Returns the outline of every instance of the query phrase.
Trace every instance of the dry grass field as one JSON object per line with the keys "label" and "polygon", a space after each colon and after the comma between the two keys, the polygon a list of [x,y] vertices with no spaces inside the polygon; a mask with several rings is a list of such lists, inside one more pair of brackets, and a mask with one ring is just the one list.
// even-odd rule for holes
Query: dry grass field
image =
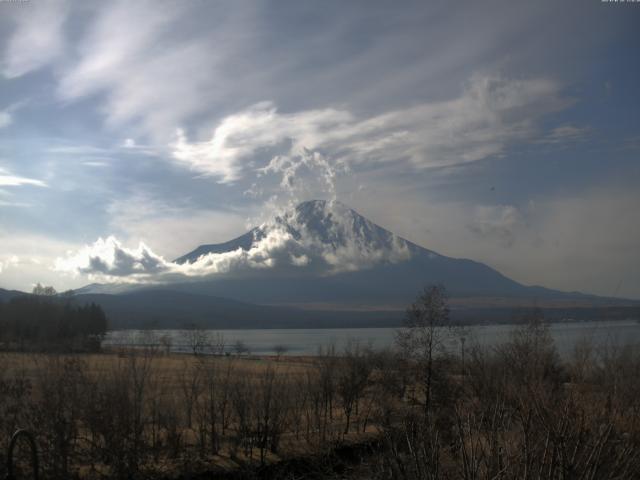
{"label": "dry grass field", "polygon": [[[640,476],[640,353],[637,347],[597,349],[588,344],[579,345],[569,359],[560,361],[546,326],[535,322],[516,330],[510,340],[492,350],[470,345],[464,360],[430,349],[377,352],[351,345],[344,352],[329,352],[313,357],[263,357],[239,355],[165,354],[159,349],[112,350],[97,354],[0,353],[0,449],[5,449],[10,435],[16,428],[29,428],[37,437],[43,478],[187,478],[215,473],[221,478],[292,478],[453,479],[632,479]],[[354,464],[351,471],[337,466],[345,456]],[[423,334],[424,346],[435,345],[434,338]]]}
{"label": "dry grass field", "polygon": [[85,478],[126,477],[130,471],[142,476],[177,475],[186,471],[233,470],[253,464],[268,464],[287,458],[318,453],[341,441],[357,441],[368,436],[373,429],[372,425],[358,423],[371,416],[373,405],[360,393],[354,394],[352,402],[359,402],[354,412],[348,411],[348,427],[343,403],[339,401],[338,366],[342,361],[335,357],[274,357],[165,354],[156,349],[136,349],[90,354],[0,353],[0,408],[9,415],[3,416],[1,447],[5,446],[11,432],[17,428],[28,428],[37,434],[46,474],[54,478],[60,475],[75,475]]}

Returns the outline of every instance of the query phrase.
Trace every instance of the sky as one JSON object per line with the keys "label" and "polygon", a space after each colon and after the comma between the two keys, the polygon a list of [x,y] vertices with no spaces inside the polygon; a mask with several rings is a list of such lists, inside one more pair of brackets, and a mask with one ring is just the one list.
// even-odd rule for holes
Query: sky
{"label": "sky", "polygon": [[108,1],[0,0],[0,287],[30,290],[38,281],[62,290],[84,286],[91,278],[86,271],[64,269],[65,259],[114,245],[170,261],[201,244],[227,241],[300,201],[317,198],[338,200],[394,233],[441,254],[483,261],[516,281],[564,290],[640,299],[640,54],[640,3],[582,0],[521,2],[373,1]]}

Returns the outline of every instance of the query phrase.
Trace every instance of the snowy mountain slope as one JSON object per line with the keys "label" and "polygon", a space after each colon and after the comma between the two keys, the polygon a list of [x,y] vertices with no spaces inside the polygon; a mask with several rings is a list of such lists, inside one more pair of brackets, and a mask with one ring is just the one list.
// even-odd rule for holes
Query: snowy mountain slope
{"label": "snowy mountain slope", "polygon": [[246,250],[260,248],[265,241],[277,236],[285,236],[290,240],[287,246],[291,263],[295,266],[306,266],[316,270],[325,268],[332,272],[356,270],[381,263],[393,263],[409,259],[414,245],[375,224],[339,202],[316,200],[302,203],[293,210],[285,213],[237,238],[226,243],[200,246],[191,252],[175,260],[178,264],[192,263],[209,254],[221,254],[239,249]]}

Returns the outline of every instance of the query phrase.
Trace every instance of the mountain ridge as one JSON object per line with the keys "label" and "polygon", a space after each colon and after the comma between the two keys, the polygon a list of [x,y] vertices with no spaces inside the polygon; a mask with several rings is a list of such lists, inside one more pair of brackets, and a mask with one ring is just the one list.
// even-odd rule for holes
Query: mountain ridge
{"label": "mountain ridge", "polygon": [[[355,239],[356,246],[374,246],[368,250],[398,248],[405,251],[407,258],[388,256],[388,261],[375,262],[360,269],[348,269],[340,274],[353,276],[355,272],[362,270],[373,273],[377,270],[383,270],[379,273],[386,276],[385,266],[407,262],[412,260],[427,269],[436,267],[439,278],[430,278],[431,283],[444,283],[452,293],[470,295],[476,293],[473,285],[466,281],[461,289],[446,283],[454,284],[449,274],[454,270],[465,270],[467,279],[479,276],[491,276],[494,283],[501,284],[492,292],[488,291],[483,293],[523,294],[530,295],[583,295],[579,293],[560,292],[539,286],[526,286],[507,277],[496,270],[480,262],[464,258],[448,257],[398,236],[374,223],[340,202],[321,200],[311,200],[300,204],[293,210],[275,218],[273,224],[281,226],[295,238],[300,239],[306,234],[319,239],[334,249],[344,247],[345,238]],[[237,249],[248,250],[267,235],[271,225],[263,224],[232,240],[217,244],[203,244],[174,261],[179,264],[192,263],[209,254],[223,254]],[[351,227],[351,234],[344,228],[346,224]],[[343,216],[336,223],[335,219],[338,216]],[[476,290],[484,288],[476,285]],[[302,275],[306,272],[295,272]]]}
{"label": "mountain ridge", "polygon": [[[425,285],[443,284],[451,297],[452,315],[464,322],[507,322],[534,306],[545,308],[554,319],[571,318],[590,318],[614,304],[625,306],[619,315],[637,311],[640,303],[573,292],[563,292],[539,286],[526,286],[509,278],[486,264],[469,259],[448,257],[404,239],[381,227],[340,202],[314,200],[305,202],[229,241],[216,244],[203,244],[175,259],[174,264],[190,268],[207,265],[228,257],[245,261],[238,270],[158,284],[92,284],[77,290],[77,302],[95,301],[103,306],[119,328],[155,326],[177,328],[188,323],[199,323],[214,328],[316,328],[350,326],[398,326],[405,309]],[[248,258],[255,262],[254,266],[246,264]]]}
{"label": "mountain ridge", "polygon": [[[262,304],[353,303],[382,302],[400,307],[407,304],[424,285],[438,283],[445,285],[451,295],[458,297],[491,296],[495,297],[552,298],[575,298],[597,301],[603,297],[575,292],[564,292],[540,286],[527,286],[511,279],[486,264],[469,259],[448,257],[398,236],[369,220],[341,202],[324,200],[309,200],[231,240],[216,244],[203,244],[174,260],[177,265],[187,265],[206,260],[207,256],[226,255],[239,250],[246,252],[258,250],[270,236],[287,236],[289,242],[273,267],[242,270],[241,274],[228,273],[167,284],[168,288],[230,298],[245,302]],[[95,284],[81,288],[79,293],[122,293],[155,287],[147,285],[116,284],[106,285]],[[300,264],[295,266],[290,263],[294,257]]]}

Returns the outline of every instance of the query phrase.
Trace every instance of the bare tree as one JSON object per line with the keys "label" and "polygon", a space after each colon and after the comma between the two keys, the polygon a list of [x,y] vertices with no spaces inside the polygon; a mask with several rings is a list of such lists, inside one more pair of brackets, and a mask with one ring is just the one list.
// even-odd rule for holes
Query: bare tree
{"label": "bare tree", "polygon": [[185,342],[191,352],[195,355],[199,355],[204,353],[210,344],[210,340],[208,331],[194,324],[191,324],[188,329],[184,331],[184,336]]}
{"label": "bare tree", "polygon": [[236,354],[236,355],[240,356],[246,353],[247,355],[249,352],[249,350],[245,343],[242,340],[238,339],[234,344],[233,348]]}
{"label": "bare tree", "polygon": [[430,412],[432,399],[433,371],[434,356],[443,349],[445,340],[450,333],[449,329],[452,325],[449,316],[448,298],[445,288],[441,285],[426,287],[416,300],[406,311],[404,326],[396,332],[396,342],[406,356],[414,361],[417,367],[424,392],[424,413],[427,418]]}
{"label": "bare tree", "polygon": [[276,371],[273,367],[269,366],[266,370],[262,371],[254,388],[255,404],[253,412],[255,416],[253,421],[256,431],[256,442],[260,452],[260,462],[264,463],[267,450],[277,454],[281,435],[285,426],[288,405],[290,401],[290,396],[287,390],[288,379],[285,374]]}
{"label": "bare tree", "polygon": [[32,291],[33,296],[34,295],[41,296],[53,296],[57,295],[57,292],[54,287],[50,286],[43,286],[42,284],[38,283],[34,287]]}
{"label": "bare tree", "polygon": [[366,354],[357,343],[349,342],[345,350],[342,360],[342,364],[338,374],[337,391],[342,401],[342,406],[346,420],[344,435],[349,432],[353,410],[355,409],[357,415],[359,401],[362,396],[367,385],[372,368],[370,360]]}
{"label": "bare tree", "polygon": [[276,354],[278,362],[282,356],[288,351],[288,347],[282,344],[278,344],[273,347],[273,349]]}
{"label": "bare tree", "polygon": [[542,312],[539,308],[534,308],[524,319],[524,323],[512,331],[510,340],[498,348],[499,353],[504,357],[504,364],[508,373],[512,375],[513,381],[531,388],[536,384],[545,381],[551,381],[557,385],[560,377],[560,366],[559,357],[552,337]]}
{"label": "bare tree", "polygon": [[165,355],[169,355],[171,352],[171,350],[173,342],[171,335],[167,334],[164,334],[159,338],[159,342],[165,354]]}
{"label": "bare tree", "polygon": [[35,419],[41,433],[41,444],[46,452],[44,466],[46,473],[58,478],[68,478],[73,476],[73,462],[78,453],[77,445],[80,435],[79,429],[85,386],[85,375],[86,365],[80,360],[73,357],[67,358],[55,355],[45,357],[43,362],[37,362],[38,370],[38,384],[40,397],[34,410]]}
{"label": "bare tree", "polygon": [[226,344],[225,339],[223,334],[217,331],[214,336],[210,335],[209,337],[209,341],[211,352],[214,355],[220,356],[224,355],[225,351]]}
{"label": "bare tree", "polygon": [[188,429],[192,428],[193,422],[193,414],[197,404],[198,400],[203,388],[202,381],[202,370],[199,365],[192,362],[187,357],[184,362],[184,366],[183,373],[180,377],[179,381],[179,385],[182,396],[185,415],[185,424]]}
{"label": "bare tree", "polygon": [[335,349],[335,345],[331,345],[324,349],[320,348],[316,366],[317,364],[319,374],[316,380],[319,384],[321,396],[320,398],[321,402],[322,422],[319,429],[321,433],[321,441],[324,442],[328,431],[329,422],[333,420],[334,398],[335,400],[337,385],[337,368],[338,360]]}

